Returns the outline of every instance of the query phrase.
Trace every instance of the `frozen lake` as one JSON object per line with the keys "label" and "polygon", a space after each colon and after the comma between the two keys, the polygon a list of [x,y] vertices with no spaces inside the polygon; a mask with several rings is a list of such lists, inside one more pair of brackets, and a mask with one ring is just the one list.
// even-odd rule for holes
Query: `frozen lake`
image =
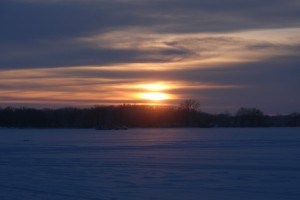
{"label": "frozen lake", "polygon": [[221,129],[135,129],[123,131],[100,131],[88,129],[0,129],[0,200],[112,200],[190,200],[300,200],[300,128]]}

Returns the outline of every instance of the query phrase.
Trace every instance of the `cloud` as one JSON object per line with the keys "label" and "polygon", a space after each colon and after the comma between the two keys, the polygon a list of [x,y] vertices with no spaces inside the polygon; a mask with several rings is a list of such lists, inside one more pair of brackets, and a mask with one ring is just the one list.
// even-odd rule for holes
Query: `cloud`
{"label": "cloud", "polygon": [[[278,44],[266,40],[268,36],[257,41],[253,38],[239,38],[251,30],[272,28],[277,27],[274,31],[279,33],[283,30],[287,30],[283,35],[293,32],[295,38],[298,32],[283,27],[298,27],[300,5],[295,1],[273,0],[272,4],[256,0],[248,0],[241,2],[234,0],[189,0],[185,1],[177,0],[142,0],[138,1],[132,0],[119,0],[113,1],[101,0],[51,1],[29,0],[3,0],[0,4],[0,21],[2,25],[0,35],[0,68],[4,69],[11,68],[30,68],[93,65],[113,65],[123,63],[156,63],[173,62],[185,60],[202,60],[211,58],[234,59],[241,61],[261,57],[265,58],[267,54],[274,56],[285,54],[297,44],[282,43]],[[260,33],[256,35],[273,34],[271,29],[266,33]],[[256,52],[261,52],[258,56]],[[300,41],[298,36],[298,45]]]}
{"label": "cloud", "polygon": [[[284,112],[299,107],[299,92],[295,86],[299,84],[298,76],[299,72],[300,28],[299,24],[300,12],[299,0],[275,0],[271,2],[258,0],[119,0],[110,1],[106,0],[1,0],[0,5],[0,77],[1,99],[14,102],[48,102],[49,98],[55,104],[88,102],[93,103],[101,98],[103,102],[127,102],[124,86],[134,84],[155,81],[165,81],[176,85],[175,82],[185,83],[185,87],[171,90],[178,98],[191,96],[203,100],[203,104],[210,108],[223,106],[228,108],[251,105],[268,110],[276,109]],[[109,96],[119,96],[120,99],[106,98]],[[271,97],[273,102],[272,107],[268,101]],[[72,100],[68,96],[73,96],[79,100]],[[94,93],[100,93],[104,96],[95,96]],[[195,88],[187,87],[190,85],[200,86]],[[110,83],[102,80],[109,79]],[[123,85],[124,87],[114,88]]]}
{"label": "cloud", "polygon": [[169,62],[173,60],[177,60],[187,56],[191,53],[188,50],[171,48],[161,49],[157,48],[143,49],[137,49],[133,48],[125,49],[119,48],[121,49],[112,48],[87,46],[86,44],[53,41],[55,42],[50,42],[42,43],[44,42],[33,43],[29,46],[20,45],[16,45],[12,47],[8,47],[4,46],[0,47],[0,69],[27,68],[40,68],[57,67],[80,66],[86,65],[99,66],[115,65],[123,63],[135,63],[164,62]]}
{"label": "cloud", "polygon": [[[135,29],[126,29],[119,31],[113,31],[100,34],[56,40],[39,40],[22,44],[14,43],[14,45],[10,44],[5,44],[0,47],[0,68],[4,69],[15,68],[36,68],[59,67],[86,66],[96,66],[100,67],[121,65],[135,63],[152,63],[153,69],[160,65],[157,63],[171,63],[167,69],[175,68],[180,65],[185,68],[196,67],[211,67],[214,65],[219,66],[225,63],[240,63],[252,61],[258,61],[284,55],[299,55],[300,40],[283,38],[279,33],[279,39],[257,38],[256,34],[243,33],[211,34],[165,34],[152,32],[142,29]],[[299,30],[295,29],[294,34],[290,34],[290,38],[296,38]],[[273,30],[273,35],[283,30],[279,29],[278,31]]]}
{"label": "cloud", "polygon": [[66,38],[83,35],[98,34],[103,32],[131,27],[142,27],[157,31],[172,33],[193,32],[218,32],[218,33],[241,30],[268,28],[277,28],[298,26],[300,6],[296,0],[275,0],[271,3],[266,1],[252,0],[237,1],[235,0],[173,0],[151,1],[147,0],[133,1],[109,1],[103,0],[85,1],[81,0],[73,1],[32,1],[17,1],[3,0],[0,5],[0,21],[3,26],[0,35],[0,40],[19,40],[19,41],[50,38]]}

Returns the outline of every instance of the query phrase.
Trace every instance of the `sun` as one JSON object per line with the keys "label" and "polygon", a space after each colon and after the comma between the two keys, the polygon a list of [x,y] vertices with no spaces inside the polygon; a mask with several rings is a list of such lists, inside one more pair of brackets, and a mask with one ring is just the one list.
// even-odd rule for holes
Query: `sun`
{"label": "sun", "polygon": [[165,92],[170,89],[170,85],[168,85],[163,82],[157,82],[155,83],[148,83],[136,85],[135,88],[139,88],[137,89],[141,92],[138,93],[138,98],[144,99],[145,100],[158,102],[161,101],[171,99],[171,95]]}
{"label": "sun", "polygon": [[169,99],[169,95],[165,94],[166,93],[156,92],[149,92],[141,94],[141,97],[144,99],[155,101],[159,101]]}

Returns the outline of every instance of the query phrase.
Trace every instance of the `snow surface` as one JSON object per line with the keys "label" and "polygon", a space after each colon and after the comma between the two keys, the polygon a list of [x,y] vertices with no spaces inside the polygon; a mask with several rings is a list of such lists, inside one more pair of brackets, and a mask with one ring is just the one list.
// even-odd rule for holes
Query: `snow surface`
{"label": "snow surface", "polygon": [[137,129],[117,131],[101,131],[86,129],[0,129],[0,200],[112,200],[116,199],[127,200],[252,200],[300,200],[300,129],[296,128],[224,129]]}

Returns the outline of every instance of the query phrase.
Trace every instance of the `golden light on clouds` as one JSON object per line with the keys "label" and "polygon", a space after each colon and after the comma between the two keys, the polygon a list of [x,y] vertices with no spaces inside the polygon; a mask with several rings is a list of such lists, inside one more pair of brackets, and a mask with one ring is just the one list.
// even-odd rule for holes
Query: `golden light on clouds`
{"label": "golden light on clouds", "polygon": [[[104,73],[108,72],[113,73],[115,69],[104,69],[100,67],[67,67],[65,68],[50,68],[31,70],[1,70],[0,77],[0,87],[1,85],[0,96],[2,96],[0,103],[4,104],[17,103],[20,105],[43,103],[46,105],[80,105],[84,106],[93,105],[122,104],[126,103],[141,104],[169,105],[176,104],[182,99],[192,97],[196,94],[201,94],[199,91],[217,89],[232,89],[242,87],[235,85],[217,84],[206,82],[194,81],[174,80],[168,79],[151,81],[151,78],[130,78],[118,77],[118,73],[114,76],[110,77],[106,77]],[[200,99],[207,98],[202,94]],[[83,70],[86,73],[82,74]]]}
{"label": "golden light on clouds", "polygon": [[158,91],[165,90],[170,88],[171,87],[163,83],[151,83],[149,84],[142,84],[137,86],[137,88],[145,89],[154,91]]}

